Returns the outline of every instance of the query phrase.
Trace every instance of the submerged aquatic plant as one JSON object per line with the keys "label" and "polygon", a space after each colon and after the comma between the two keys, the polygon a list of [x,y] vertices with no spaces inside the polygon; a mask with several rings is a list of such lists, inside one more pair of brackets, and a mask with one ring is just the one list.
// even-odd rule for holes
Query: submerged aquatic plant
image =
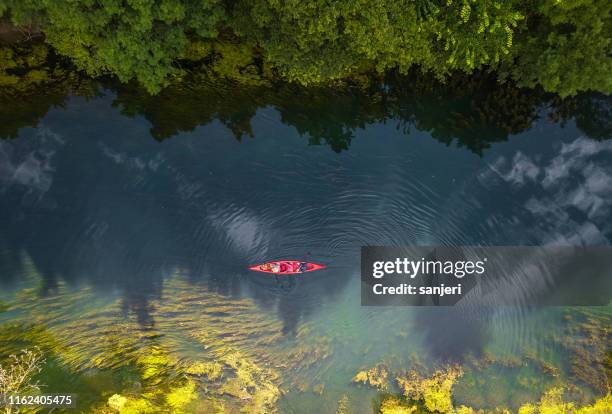
{"label": "submerged aquatic plant", "polygon": [[[251,300],[227,298],[205,290],[195,290],[185,281],[179,278],[166,281],[166,297],[153,302],[150,313],[155,325],[141,327],[135,315],[125,315],[118,299],[98,299],[90,289],[74,291],[60,282],[54,295],[38,298],[36,289],[28,288],[21,290],[10,305],[17,312],[13,322],[0,325],[0,352],[13,351],[18,344],[40,344],[64,372],[79,376],[86,371],[89,376],[105,373],[113,378],[114,385],[110,390],[107,382],[94,385],[85,391],[90,401],[89,412],[108,413],[207,412],[241,412],[274,413],[280,395],[279,376],[268,364],[272,351],[266,351],[280,336],[282,325],[274,319],[260,313]],[[198,350],[197,355],[185,352],[185,345]],[[26,320],[34,321],[34,325],[26,324]]]}
{"label": "submerged aquatic plant", "polygon": [[[0,366],[0,396],[7,396],[13,394],[26,395],[36,393],[40,390],[38,383],[33,382],[33,377],[40,372],[41,367],[44,362],[42,354],[38,348],[32,349],[24,349],[18,354],[10,355],[6,364]],[[3,413],[9,414],[19,410],[8,405],[4,409]]]}
{"label": "submerged aquatic plant", "polygon": [[337,411],[336,409],[336,414],[347,414],[349,413],[348,409],[348,405],[349,401],[348,397],[345,393],[338,402]]}
{"label": "submerged aquatic plant", "polygon": [[380,365],[367,370],[363,370],[359,372],[354,376],[352,381],[357,383],[361,383],[372,386],[381,390],[385,390],[389,387],[388,381],[389,373],[386,367]]}
{"label": "submerged aquatic plant", "polygon": [[415,371],[410,371],[406,375],[397,377],[397,381],[405,397],[409,398],[416,401],[422,401],[425,407],[430,411],[437,411],[443,413],[449,413],[453,411],[452,394],[452,389],[458,378],[463,375],[463,370],[458,366],[452,366],[442,370],[438,370],[430,377],[423,378]]}
{"label": "submerged aquatic plant", "polygon": [[612,370],[608,364],[609,353],[612,348],[612,332],[610,328],[612,324],[612,316],[609,311],[588,309],[569,309],[565,315],[566,326],[562,337],[556,338],[560,345],[570,352],[570,371],[575,378],[592,387],[599,393],[610,392],[612,385],[610,381]]}
{"label": "submerged aquatic plant", "polygon": [[389,396],[384,399],[381,405],[379,410],[381,414],[411,414],[415,412],[418,408],[418,406],[414,404],[410,405],[396,396]]}
{"label": "submerged aquatic plant", "polygon": [[[179,276],[164,280],[164,297],[151,299],[149,313],[152,323],[142,327],[133,311],[122,311],[121,298],[101,298],[91,289],[72,290],[61,281],[53,294],[38,298],[36,288],[27,288],[15,295],[16,300],[7,303],[11,310],[11,322],[0,326],[0,354],[16,353],[19,349],[39,345],[50,362],[38,378],[47,383],[43,373],[56,363],[56,375],[62,369],[60,381],[70,380],[89,401],[83,405],[85,412],[104,413],[239,413],[273,413],[277,411],[283,388],[295,390],[298,382],[314,382],[304,388],[322,391],[327,377],[311,375],[312,371],[330,367],[334,348],[333,337],[314,335],[307,322],[299,327],[295,346],[287,347],[282,332],[282,321],[259,310],[251,299],[227,297],[193,285]],[[463,367],[446,367],[432,373],[416,359],[411,364],[412,372],[391,371],[394,364],[388,359],[355,375],[354,381],[384,392],[403,391],[380,400],[377,409],[384,414],[428,413],[483,414],[483,409],[453,405],[454,388],[464,368],[468,374],[475,372],[469,368],[487,367],[493,364],[520,369],[527,363],[539,367],[541,372],[560,383],[553,370],[531,358],[501,360],[489,356]],[[610,396],[602,398],[589,407],[549,397],[523,406],[524,414],[545,414],[561,412],[554,409],[570,409],[571,414],[610,413]],[[590,330],[598,339],[596,349],[601,350],[608,340],[600,318],[597,331]],[[349,414],[348,396],[337,404],[338,413]],[[320,398],[337,398],[331,383]],[[575,345],[590,349],[594,341],[575,341]],[[542,387],[534,390],[536,396],[551,385],[541,383]],[[351,406],[362,405],[351,396]],[[533,395],[518,402],[534,400]],[[500,407],[495,413],[509,412]],[[581,333],[576,338],[592,337]],[[597,353],[597,361],[602,358],[603,353]],[[92,381],[97,375],[104,380]]]}
{"label": "submerged aquatic plant", "polygon": [[217,362],[203,362],[199,361],[191,364],[186,367],[185,370],[186,373],[198,376],[205,376],[209,381],[214,381],[221,377],[222,373],[223,366]]}
{"label": "submerged aquatic plant", "polygon": [[[425,413],[460,414],[511,414],[511,411],[503,407],[498,407],[490,410],[478,409],[463,405],[457,407],[453,403],[453,386],[463,373],[461,367],[454,366],[441,370],[437,370],[431,377],[422,377],[417,373],[412,371],[402,377],[397,377],[397,382],[403,392],[403,396],[393,395],[388,395],[384,397],[379,407],[380,414],[410,414],[414,412]],[[607,414],[612,413],[612,394],[608,394],[598,399],[591,405],[580,405],[575,402],[565,401],[563,397],[567,387],[560,386],[548,390],[542,396],[538,402],[524,404],[518,409],[517,414]],[[417,404],[409,404],[410,399]]]}
{"label": "submerged aquatic plant", "polygon": [[565,402],[563,399],[564,389],[561,387],[556,387],[546,392],[538,402],[534,404],[525,404],[518,409],[518,414],[607,414],[612,412],[612,395],[609,394],[604,397],[597,400],[594,404],[581,407],[576,407],[575,403],[571,402]]}

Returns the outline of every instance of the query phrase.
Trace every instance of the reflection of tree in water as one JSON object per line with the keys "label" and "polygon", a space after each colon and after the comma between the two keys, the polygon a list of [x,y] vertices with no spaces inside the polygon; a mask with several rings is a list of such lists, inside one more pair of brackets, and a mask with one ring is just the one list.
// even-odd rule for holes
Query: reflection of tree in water
{"label": "reflection of tree in water", "polygon": [[10,46],[0,44],[0,54],[2,62],[0,62],[0,138],[16,138],[20,128],[29,127],[36,127],[42,118],[54,107],[61,107],[71,95],[90,97],[96,94],[96,83],[83,77],[79,72],[65,66],[49,47],[40,43],[18,43]]}
{"label": "reflection of tree in water", "polygon": [[[304,285],[304,280],[298,279],[302,276],[254,275],[252,278],[250,285],[256,287],[253,293],[253,296],[259,305],[267,309],[275,309],[283,323],[282,333],[285,335],[295,335],[299,324],[312,310],[308,304],[304,303],[301,290],[306,290],[312,294],[326,294],[315,284],[310,284],[307,289]],[[337,292],[338,288],[331,289]]]}
{"label": "reflection of tree in water", "polygon": [[529,128],[537,118],[540,106],[544,104],[546,97],[538,91],[521,89],[509,84],[498,85],[491,77],[481,75],[467,78],[459,76],[450,80],[448,84],[442,85],[434,81],[423,80],[415,85],[407,79],[399,79],[392,87],[396,89],[390,93],[393,100],[393,112],[403,126],[429,132],[433,138],[449,145],[455,141],[459,147],[464,147],[479,155],[493,143],[507,140],[509,135],[519,133]]}
{"label": "reflection of tree in water", "polygon": [[575,119],[579,128],[594,138],[609,137],[611,118],[609,96],[586,94],[562,100],[538,90],[519,88],[510,83],[498,84],[492,76],[481,75],[468,77],[458,75],[445,84],[423,76],[399,77],[365,87],[354,86],[301,88],[293,85],[281,85],[274,88],[258,86],[252,87],[206,81],[195,75],[183,83],[171,85],[157,96],[151,96],[139,90],[122,87],[118,88],[115,102],[127,116],[144,115],[152,124],[152,134],[157,139],[169,138],[181,131],[188,131],[217,119],[227,126],[239,140],[243,135],[252,136],[251,119],[259,108],[273,106],[280,112],[282,123],[293,127],[313,145],[327,144],[336,152],[348,149],[356,130],[375,123],[393,121],[403,128],[429,132],[432,137],[449,145],[453,142],[480,155],[493,142],[505,141],[511,135],[527,130],[540,115],[541,111],[548,108],[551,114],[550,119],[557,122]]}
{"label": "reflection of tree in water", "polygon": [[[313,145],[327,144],[336,152],[348,149],[356,130],[376,123],[394,121],[402,128],[428,131],[433,138],[448,144],[454,143],[480,154],[494,142],[507,140],[508,136],[528,129],[546,107],[551,120],[558,122],[573,120],[590,137],[601,139],[612,137],[610,98],[602,95],[584,95],[560,100],[537,91],[517,88],[510,83],[499,85],[489,76],[455,77],[445,86],[424,77],[390,78],[383,84],[329,88],[302,88],[294,85],[242,86],[209,80],[196,73],[180,83],[173,83],[155,97],[129,84],[110,88],[116,93],[114,103],[126,117],[143,116],[152,124],[151,133],[159,141],[217,120],[227,126],[237,138],[253,135],[251,121],[259,109],[272,106],[279,112],[282,123],[293,127]],[[240,296],[245,280],[243,267],[228,273],[227,268],[210,268],[209,258],[218,254],[208,240],[196,237],[192,230],[204,217],[187,211],[199,211],[198,200],[190,207],[176,194],[176,174],[163,177],[169,196],[162,202],[152,197],[133,197],[133,193],[142,193],[137,181],[124,183],[120,191],[112,194],[112,205],[106,191],[87,191],[92,188],[114,189],[129,176],[143,174],[110,167],[100,160],[99,148],[86,141],[75,141],[81,158],[92,160],[96,169],[106,171],[101,175],[94,171],[76,176],[70,169],[74,161],[68,157],[58,162],[63,189],[51,187],[42,200],[42,214],[24,216],[21,207],[23,194],[11,193],[0,201],[8,229],[0,238],[0,245],[9,246],[11,251],[26,251],[44,277],[41,294],[52,294],[61,279],[73,283],[86,279],[100,290],[118,287],[124,294],[123,310],[136,314],[142,326],[151,326],[151,300],[162,296],[161,282],[168,267],[178,264],[189,270],[193,283],[204,281],[211,290],[229,296]],[[89,84],[68,73],[64,78],[53,74],[30,88],[4,90],[0,99],[0,132],[1,138],[14,137],[20,127],[35,126],[51,107],[63,104],[76,90],[89,97],[93,92]],[[272,287],[254,289],[253,295],[262,306],[276,310],[285,323],[284,332],[294,332],[298,323],[311,309],[299,299],[299,288],[284,282]],[[329,278],[308,287],[316,295],[332,295],[347,278]],[[21,258],[5,252],[7,267],[16,268]],[[232,251],[225,258],[228,262],[243,263],[246,258]],[[2,272],[2,279],[13,277],[11,272]],[[52,206],[62,202],[61,210]],[[43,244],[37,237],[45,234]]]}
{"label": "reflection of tree in water", "polygon": [[550,113],[550,118],[554,121],[559,122],[566,122],[567,120],[574,119],[578,128],[584,132],[587,137],[600,140],[603,139],[608,139],[612,137],[612,97],[597,93],[591,94],[583,94],[572,98],[560,99],[556,99],[554,104]]}
{"label": "reflection of tree in water", "polygon": [[[296,334],[299,324],[318,308],[320,302],[311,300],[315,298],[322,301],[331,300],[342,291],[342,287],[349,281],[348,277],[340,276],[331,278],[329,274],[310,274],[302,276],[280,276],[264,274],[246,270],[242,267],[229,269],[219,264],[208,264],[205,268],[201,268],[199,279],[191,278],[192,282],[206,286],[206,290],[226,296],[243,297],[248,290],[248,296],[253,298],[260,307],[268,312],[276,313],[283,325],[282,334],[294,336]],[[236,256],[230,259],[223,259],[228,262],[244,260]],[[216,278],[212,275],[224,275]]]}
{"label": "reflection of tree in water", "polygon": [[[269,86],[238,85],[232,82],[211,79],[205,74],[196,72],[172,83],[154,97],[135,85],[108,85],[117,94],[114,103],[126,117],[144,116],[152,124],[151,133],[155,139],[162,140],[217,120],[224,124],[238,140],[245,136],[253,137],[251,121],[258,110],[271,106],[279,111],[283,123],[293,127],[313,145],[329,145],[336,153],[348,149],[356,130],[375,123],[392,121],[402,128],[429,132],[432,137],[449,145],[454,142],[480,155],[493,142],[506,141],[509,135],[526,131],[545,109],[554,123],[575,119],[577,125],[587,136],[598,139],[611,137],[611,97],[599,94],[585,94],[563,99],[532,89],[518,88],[510,82],[500,84],[492,76],[483,73],[469,76],[458,74],[443,84],[425,75],[390,76],[385,81],[371,80],[368,86],[346,84],[333,87],[303,87],[287,84]],[[39,62],[30,69],[47,74],[42,77],[20,76],[16,85],[4,89],[0,97],[0,138],[14,137],[20,127],[35,126],[51,107],[63,104],[69,95],[93,96],[92,82],[81,79],[76,73],[57,65],[57,59],[41,49]],[[32,54],[28,49],[23,52],[24,56]]]}
{"label": "reflection of tree in water", "polygon": [[[433,302],[436,306],[417,307],[414,312],[417,331],[424,333],[427,351],[437,360],[448,362],[462,362],[466,356],[480,357],[486,342],[485,331],[487,322],[484,314],[478,314],[474,317],[475,310],[465,306],[456,298],[447,296],[443,297],[433,296],[430,301],[420,303],[420,305],[429,305]],[[467,260],[464,247],[450,246],[439,249],[434,249],[426,256],[428,260],[451,260],[456,262]],[[460,282],[463,294],[467,296],[476,285],[475,278],[463,278],[458,280],[448,281],[446,285],[451,285],[455,282]],[[422,284],[431,287],[436,285],[435,279],[430,279]]]}
{"label": "reflection of tree in water", "polygon": [[427,307],[415,309],[415,328],[425,335],[425,340],[428,351],[435,359],[450,362],[462,362],[464,358],[470,356],[481,357],[486,341],[486,320],[484,315],[480,318],[475,318],[471,315],[466,314],[453,307]]}
{"label": "reflection of tree in water", "polygon": [[218,120],[229,128],[238,140],[245,136],[253,136],[250,122],[258,108],[265,106],[265,102],[262,98],[262,93],[266,90],[254,89],[226,83],[214,82],[202,76],[195,75],[186,82],[172,84],[161,91],[158,95],[152,96],[144,90],[133,85],[118,85],[115,90],[117,94],[113,104],[121,109],[122,114],[130,117],[143,116],[152,123],[151,134],[157,140],[170,138],[181,132],[191,131],[200,126]]}
{"label": "reflection of tree in water", "polygon": [[297,286],[296,277],[279,277],[278,275],[274,275],[273,277],[276,286],[276,290],[277,294],[285,296],[289,294],[295,290]]}

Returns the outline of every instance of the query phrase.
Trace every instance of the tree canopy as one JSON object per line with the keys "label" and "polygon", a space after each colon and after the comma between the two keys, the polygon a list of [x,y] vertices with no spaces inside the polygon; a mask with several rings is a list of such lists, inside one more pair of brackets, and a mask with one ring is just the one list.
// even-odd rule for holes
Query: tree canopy
{"label": "tree canopy", "polygon": [[91,75],[115,75],[122,81],[137,80],[152,93],[157,93],[171,77],[181,75],[186,67],[198,66],[224,77],[247,83],[280,79],[308,85],[389,72],[406,73],[414,68],[429,73],[444,81],[456,72],[494,71],[500,80],[511,79],[523,86],[542,86],[544,90],[566,96],[589,90],[612,93],[611,2],[600,0],[295,0],[0,0],[0,15],[17,27],[37,28],[59,55],[64,56]]}

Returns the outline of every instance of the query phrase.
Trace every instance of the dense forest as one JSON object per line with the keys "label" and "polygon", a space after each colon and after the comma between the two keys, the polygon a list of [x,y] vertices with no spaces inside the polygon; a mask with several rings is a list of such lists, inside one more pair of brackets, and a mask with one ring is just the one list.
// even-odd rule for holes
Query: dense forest
{"label": "dense forest", "polygon": [[23,83],[25,71],[30,81],[49,74],[35,66],[43,59],[61,59],[92,76],[114,76],[123,82],[137,80],[149,93],[156,94],[166,85],[195,69],[245,84],[254,85],[282,80],[309,86],[350,81],[354,82],[394,74],[422,73],[444,82],[453,77],[489,71],[499,82],[510,81],[520,87],[539,87],[562,97],[571,96],[583,91],[612,92],[611,2],[607,0],[396,0],[301,1],[252,0],[0,0],[0,85]]}

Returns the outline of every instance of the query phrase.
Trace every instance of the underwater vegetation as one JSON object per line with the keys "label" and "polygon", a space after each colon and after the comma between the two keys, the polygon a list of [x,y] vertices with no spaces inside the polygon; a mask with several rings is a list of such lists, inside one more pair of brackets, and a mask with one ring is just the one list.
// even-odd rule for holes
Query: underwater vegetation
{"label": "underwater vegetation", "polygon": [[88,289],[75,292],[61,282],[55,294],[38,298],[38,287],[23,288],[6,305],[11,320],[0,325],[0,356],[20,347],[38,346],[52,364],[46,364],[38,376],[42,389],[49,390],[49,379],[60,381],[88,397],[79,401],[79,406],[88,407],[91,412],[147,413],[152,412],[224,412],[271,413],[277,411],[277,404],[282,392],[278,367],[283,367],[282,361],[298,370],[318,360],[324,353],[319,346],[306,343],[282,356],[267,348],[282,339],[282,322],[258,312],[250,299],[233,299],[194,288],[185,280],[173,277],[165,284],[166,300],[153,301],[148,326],[139,324],[137,316],[122,313],[121,299],[100,300]]}
{"label": "underwater vegetation", "polygon": [[565,318],[567,322],[564,334],[556,338],[560,345],[567,349],[570,354],[570,371],[575,378],[589,385],[601,393],[609,392],[611,388],[612,372],[610,364],[610,358],[612,347],[612,316],[605,312],[594,310],[577,309],[570,311],[566,311]]}
{"label": "underwater vegetation", "polygon": [[391,395],[384,398],[380,406],[379,410],[381,414],[411,414],[420,409],[416,404],[411,404],[404,400],[396,396]]}
{"label": "underwater vegetation", "polygon": [[338,406],[336,412],[336,414],[348,414],[348,397],[345,393],[342,397],[338,402]]}
{"label": "underwater vegetation", "polygon": [[[457,414],[560,414],[602,414],[612,412],[609,360],[610,356],[610,310],[606,308],[567,308],[564,312],[565,329],[552,334],[550,346],[562,345],[569,360],[566,374],[562,364],[558,366],[528,349],[523,354],[498,357],[486,353],[480,358],[467,358],[462,365],[445,365],[432,370],[415,361],[411,363],[414,367],[407,370],[397,369],[392,370],[382,364],[358,372],[353,379],[354,383],[362,384],[381,391],[375,405],[377,411],[382,414],[436,413]],[[502,393],[519,394],[522,387],[541,392],[539,399],[519,402],[512,407],[502,406],[491,407],[490,402],[485,404],[480,395],[490,392],[487,382],[499,376],[500,370],[508,373],[516,382],[500,382],[505,389],[497,390],[493,387],[492,393]],[[467,405],[465,396],[459,404],[456,391],[459,384],[465,390],[466,385],[471,391],[466,399],[472,403]],[[582,385],[587,385],[594,393],[586,393]]]}
{"label": "underwater vegetation", "polygon": [[[163,281],[163,295],[150,299],[147,318],[138,318],[139,309],[124,307],[120,294],[102,298],[89,288],[74,289],[60,280],[53,292],[41,296],[40,281],[34,276],[8,299],[3,298],[4,310],[0,317],[0,378],[23,378],[19,381],[5,380],[0,386],[32,392],[61,392],[69,389],[79,396],[78,405],[85,413],[277,413],[284,395],[291,392],[313,395],[318,403],[324,398],[333,398],[331,411],[340,414],[371,412],[356,396],[362,393],[376,394],[373,410],[382,414],[478,414],[491,413],[546,414],[601,414],[610,412],[612,400],[608,389],[600,389],[601,381],[609,381],[609,310],[566,309],[564,321],[567,331],[559,331],[559,340],[566,339],[568,354],[581,359],[565,367],[526,349],[525,354],[500,357],[490,354],[466,360],[463,364],[428,366],[424,360],[416,358],[407,364],[393,362],[393,357],[343,378],[347,386],[338,393],[319,372],[330,370],[336,338],[317,335],[312,326],[305,324],[298,329],[294,340],[284,336],[282,323],[276,316],[260,312],[252,299],[222,295],[195,284],[178,272]],[[465,383],[478,393],[483,383],[473,381],[481,376],[487,382],[493,375],[487,370],[503,368],[540,394],[528,401],[521,400],[516,407],[491,407],[490,402],[457,397],[457,389]],[[573,377],[583,363],[595,367],[583,376]],[[579,393],[578,387],[590,387],[594,394]],[[589,360],[583,359],[586,351],[591,352]]]}
{"label": "underwater vegetation", "polygon": [[444,370],[436,370],[432,376],[425,378],[420,377],[418,373],[414,371],[410,371],[404,375],[396,378],[398,384],[404,396],[412,400],[418,401],[422,401],[425,408],[430,411],[436,411],[445,413],[450,412],[453,408],[451,398],[453,385],[458,381],[456,380],[464,374],[460,367],[449,367]]}
{"label": "underwater vegetation", "polygon": [[388,388],[389,375],[386,367],[382,366],[378,366],[370,369],[361,371],[356,374],[352,381],[354,382],[366,384],[384,391]]}
{"label": "underwater vegetation", "polygon": [[[444,369],[436,370],[431,376],[425,377],[413,371],[409,371],[404,375],[396,378],[397,384],[402,391],[401,395],[388,394],[384,396],[378,410],[382,414],[441,413],[446,414],[508,414],[515,412],[505,407],[498,407],[491,409],[478,409],[463,405],[455,406],[453,402],[453,386],[463,374],[462,369],[456,366],[449,366]],[[596,400],[593,404],[579,405],[574,402],[569,402],[564,399],[567,390],[563,387],[556,387],[545,392],[538,402],[521,405],[515,413],[520,414],[604,414],[612,411],[612,397],[610,393]]]}

